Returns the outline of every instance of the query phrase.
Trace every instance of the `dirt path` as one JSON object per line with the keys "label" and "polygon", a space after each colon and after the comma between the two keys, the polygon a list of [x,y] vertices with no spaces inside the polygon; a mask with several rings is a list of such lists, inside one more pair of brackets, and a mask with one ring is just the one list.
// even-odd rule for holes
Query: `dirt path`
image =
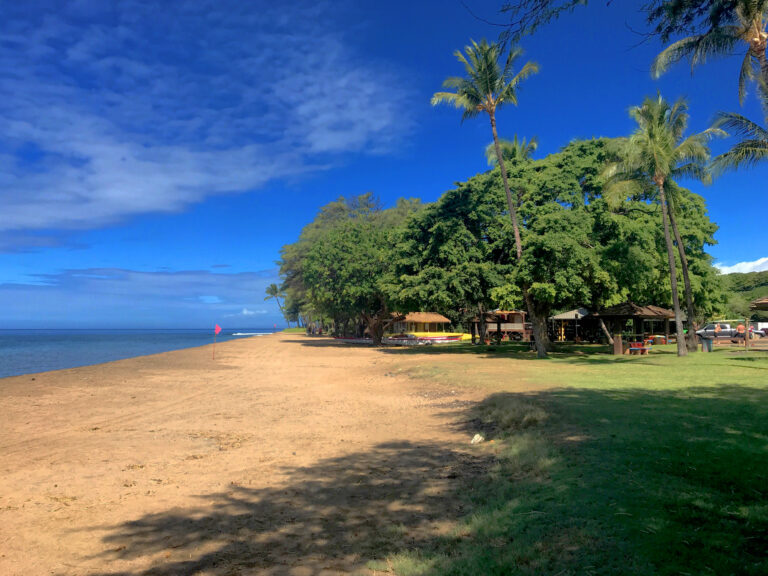
{"label": "dirt path", "polygon": [[[481,393],[409,378],[409,373],[436,369],[434,357],[425,365],[423,356],[341,346],[327,340],[285,334],[218,344],[215,364],[206,347],[70,370],[0,380],[0,574],[29,576],[46,574],[312,574],[365,573],[366,562],[419,544],[449,529],[455,519],[466,512],[455,495],[462,482],[483,465],[479,456],[469,450],[469,432],[461,426],[469,404]],[[468,372],[474,359],[444,358],[445,362],[468,362]]]}

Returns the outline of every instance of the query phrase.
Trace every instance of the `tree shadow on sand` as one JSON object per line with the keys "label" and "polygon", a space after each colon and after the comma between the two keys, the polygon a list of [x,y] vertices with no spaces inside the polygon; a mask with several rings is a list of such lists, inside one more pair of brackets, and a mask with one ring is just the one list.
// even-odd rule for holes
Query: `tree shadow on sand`
{"label": "tree shadow on sand", "polygon": [[456,496],[484,474],[488,464],[487,457],[470,455],[438,446],[402,442],[378,445],[372,451],[321,461],[314,466],[290,470],[290,483],[268,488],[255,489],[236,485],[223,492],[199,496],[199,506],[148,515],[116,527],[104,540],[105,551],[98,558],[102,563],[143,558],[142,565],[152,564],[150,568],[103,573],[115,575],[272,574],[296,574],[319,575],[364,569],[366,561],[424,546],[469,511],[466,502]]}
{"label": "tree shadow on sand", "polygon": [[602,574],[730,574],[763,575],[768,570],[768,387],[744,386],[724,381],[707,386],[659,390],[635,388],[609,389],[564,388],[529,394],[498,393],[466,409],[462,421],[450,423],[468,435],[483,431],[487,441],[468,453],[450,447],[404,442],[377,445],[372,451],[319,461],[316,465],[291,470],[288,483],[258,490],[236,485],[221,493],[202,495],[198,506],[145,516],[110,529],[98,562],[135,561],[143,567],[102,573],[123,576],[230,574],[313,575],[356,573],[417,574],[424,576],[491,574]]}

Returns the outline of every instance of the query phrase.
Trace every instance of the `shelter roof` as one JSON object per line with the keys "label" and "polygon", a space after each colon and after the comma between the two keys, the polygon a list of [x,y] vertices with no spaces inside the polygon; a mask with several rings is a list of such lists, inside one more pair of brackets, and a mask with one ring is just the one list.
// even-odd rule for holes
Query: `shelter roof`
{"label": "shelter roof", "polygon": [[659,319],[670,319],[674,318],[674,312],[654,305],[641,306],[631,302],[626,302],[604,309],[594,314],[601,317],[624,318]]}
{"label": "shelter roof", "polygon": [[560,314],[550,317],[550,320],[578,320],[586,316],[590,315],[590,311],[585,308],[579,308],[572,310],[560,313]]}
{"label": "shelter roof", "polygon": [[756,310],[768,310],[768,296],[765,296],[754,301],[750,303],[750,308]]}
{"label": "shelter roof", "polygon": [[430,312],[411,312],[397,319],[401,321],[421,323],[450,323],[450,320],[441,314]]}

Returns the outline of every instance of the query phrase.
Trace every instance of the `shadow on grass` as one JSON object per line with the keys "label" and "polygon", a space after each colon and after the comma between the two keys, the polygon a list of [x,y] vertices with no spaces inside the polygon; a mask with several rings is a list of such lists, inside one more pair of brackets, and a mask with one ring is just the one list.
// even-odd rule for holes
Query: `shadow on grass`
{"label": "shadow on grass", "polygon": [[467,410],[460,425],[468,436],[482,430],[489,441],[476,447],[474,456],[435,445],[383,444],[372,451],[319,462],[314,466],[292,470],[289,484],[257,490],[235,485],[223,493],[200,496],[200,506],[149,515],[113,528],[105,543],[104,561],[148,557],[152,568],[116,574],[143,576],[166,574],[326,574],[358,570],[367,563],[368,573],[409,575],[604,574],[721,574],[762,575],[768,573],[768,388],[725,384],[660,391],[641,389],[593,390],[568,388],[533,394],[497,393]]}
{"label": "shadow on grass", "polygon": [[768,573],[768,388],[723,384],[713,387],[687,388],[676,391],[563,389],[536,394],[494,394],[474,409],[465,423],[467,432],[482,429],[495,442],[498,464],[473,495],[476,506],[472,517],[462,522],[465,538],[444,538],[435,543],[431,554],[420,553],[422,570],[399,570],[399,574],[730,574],[755,575]]}

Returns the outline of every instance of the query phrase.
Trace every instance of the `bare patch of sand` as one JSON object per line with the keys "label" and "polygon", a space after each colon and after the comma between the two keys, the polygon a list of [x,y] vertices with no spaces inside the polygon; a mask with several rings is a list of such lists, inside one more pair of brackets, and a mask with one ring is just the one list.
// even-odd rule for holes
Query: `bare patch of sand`
{"label": "bare patch of sand", "polygon": [[41,574],[333,574],[365,571],[366,562],[418,545],[449,529],[455,520],[466,513],[456,491],[484,467],[483,455],[469,447],[470,433],[463,426],[468,406],[485,395],[482,390],[453,383],[439,384],[441,363],[462,363],[470,381],[473,367],[495,370],[492,359],[426,355],[345,346],[326,339],[292,335],[276,335],[218,344],[215,363],[205,347],[75,369],[1,379],[2,418],[0,422],[0,574],[29,576]]}

